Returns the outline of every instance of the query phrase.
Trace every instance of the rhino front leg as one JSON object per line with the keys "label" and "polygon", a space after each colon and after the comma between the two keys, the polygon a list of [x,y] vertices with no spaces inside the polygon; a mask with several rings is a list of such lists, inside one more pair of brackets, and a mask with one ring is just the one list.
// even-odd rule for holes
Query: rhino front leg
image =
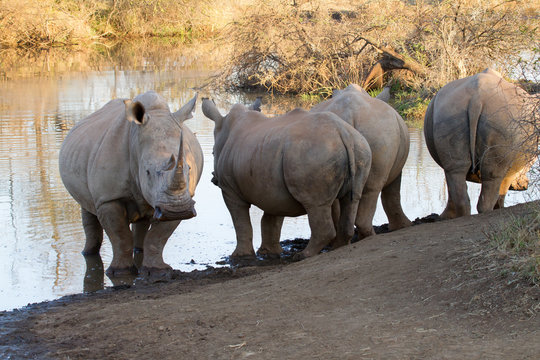
{"label": "rhino front leg", "polygon": [[237,242],[236,248],[230,257],[237,258],[242,258],[246,257],[255,258],[255,252],[253,246],[253,232],[249,212],[250,204],[247,203],[237,198],[234,194],[230,194],[223,192],[224,201],[231,215],[236,234]]}
{"label": "rhino front leg", "polygon": [[283,250],[279,243],[282,226],[284,220],[284,216],[276,216],[268,214],[265,212],[262,217],[261,222],[261,231],[262,241],[261,246],[258,250],[256,254],[271,257],[279,258]]}
{"label": "rhino front leg", "polygon": [[397,178],[384,188],[381,193],[381,201],[389,222],[389,230],[392,231],[406,227],[411,226],[411,222],[404,213],[401,204],[400,188],[401,184],[401,172]]}
{"label": "rhino front leg", "polygon": [[180,220],[176,221],[170,221],[160,222],[152,224],[144,240],[143,262],[142,263],[141,272],[150,275],[156,275],[160,276],[169,274],[172,269],[169,265],[164,262],[163,257],[163,250],[169,238],[180,223]]}
{"label": "rhino front leg", "polygon": [[103,239],[103,228],[100,223],[97,217],[93,214],[84,209],[81,208],[81,217],[86,239],[84,248],[82,252],[83,255],[86,256],[99,254]]}
{"label": "rhino front leg", "polygon": [[98,219],[106,232],[111,242],[113,251],[113,258],[109,267],[105,273],[111,277],[133,274],[137,274],[137,270],[133,263],[133,244],[132,233],[129,227],[129,222],[126,213],[125,207],[119,202],[110,202],[102,205],[97,209]]}
{"label": "rhino front leg", "polygon": [[451,172],[445,171],[445,175],[448,189],[448,202],[446,207],[441,216],[442,219],[450,219],[462,216],[470,215],[471,212],[470,199],[467,192],[466,176],[466,172]]}
{"label": "rhino front leg", "polygon": [[299,260],[305,258],[316,255],[337,236],[332,216],[331,205],[327,205],[306,209],[311,232],[311,236],[307,247],[301,252],[295,255],[295,259]]}

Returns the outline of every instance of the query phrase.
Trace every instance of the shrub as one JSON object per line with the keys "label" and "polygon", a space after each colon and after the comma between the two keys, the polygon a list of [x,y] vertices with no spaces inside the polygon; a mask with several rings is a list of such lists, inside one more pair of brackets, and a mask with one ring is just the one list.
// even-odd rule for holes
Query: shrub
{"label": "shrub", "polygon": [[[246,8],[245,15],[236,21],[227,35],[233,46],[233,53],[226,65],[222,78],[228,86],[244,88],[260,87],[281,93],[311,94],[328,93],[330,88],[342,88],[351,83],[363,84],[369,72],[378,61],[385,72],[395,69],[406,69],[406,75],[400,74],[401,81],[414,88],[429,87],[438,88],[452,80],[474,74],[487,67],[495,65],[503,71],[515,65],[525,51],[533,49],[536,40],[538,9],[527,1],[487,0],[399,1],[363,1],[357,2],[337,1],[327,2],[318,0],[304,1],[265,0]],[[381,63],[381,54],[387,58]]]}

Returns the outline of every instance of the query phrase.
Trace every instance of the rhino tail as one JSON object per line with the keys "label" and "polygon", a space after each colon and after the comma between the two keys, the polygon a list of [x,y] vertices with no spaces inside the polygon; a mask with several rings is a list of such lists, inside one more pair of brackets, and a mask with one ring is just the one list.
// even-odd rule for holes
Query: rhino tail
{"label": "rhino tail", "polygon": [[[356,168],[355,163],[356,165],[355,152],[355,145],[353,137],[346,129],[340,128],[340,134],[341,138],[346,150],[348,161],[348,167],[349,177],[351,184],[355,183],[356,172]],[[351,200],[354,194],[354,186],[351,190]]]}
{"label": "rhino tail", "polygon": [[468,107],[468,113],[467,111],[469,130],[469,143],[471,159],[471,173],[474,174],[479,171],[475,156],[476,150],[476,142],[478,125],[479,121],[483,108],[482,103],[477,96],[473,96],[470,101]]}

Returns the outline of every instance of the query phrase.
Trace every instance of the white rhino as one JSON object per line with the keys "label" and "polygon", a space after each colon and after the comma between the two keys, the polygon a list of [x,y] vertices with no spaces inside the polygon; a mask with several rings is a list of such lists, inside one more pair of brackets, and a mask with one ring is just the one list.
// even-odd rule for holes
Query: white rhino
{"label": "white rhino", "polygon": [[[252,228],[249,215],[249,209],[252,203],[264,211],[261,223],[262,243],[258,253],[272,256],[279,255],[282,251],[279,241],[284,216],[299,216],[307,213],[311,234],[309,244],[296,258],[303,258],[318,254],[323,247],[335,239],[338,244],[348,243],[354,234],[354,218],[371,163],[371,151],[365,139],[355,130],[332,113],[326,112],[316,114],[297,109],[279,117],[269,118],[240,104],[234,105],[226,116],[222,116],[212,100],[203,99],[202,105],[203,113],[215,122],[214,173],[216,182],[221,189],[225,203],[231,214],[237,237],[237,245],[232,257],[251,257],[255,255],[252,242]],[[336,199],[340,200],[340,216],[335,225],[332,215],[332,205]]]}
{"label": "white rhino", "polygon": [[196,96],[175,113],[171,113],[165,100],[155,92],[150,91],[130,100],[115,99],[109,102],[99,110],[78,122],[67,135],[61,147],[59,158],[60,173],[66,189],[81,206],[82,221],[86,237],[83,255],[99,254],[103,238],[103,228],[111,240],[113,251],[113,259],[106,273],[111,276],[138,272],[133,262],[133,247],[143,247],[144,255],[141,269],[154,273],[168,273],[171,267],[163,262],[162,252],[167,240],[182,220],[196,215],[192,198],[203,168],[203,151],[194,135],[182,122],[190,117],[196,102]]}
{"label": "white rhino", "polygon": [[487,68],[481,73],[451,82],[441,88],[429,104],[424,121],[424,132],[428,149],[434,160],[444,169],[448,190],[448,202],[441,218],[453,218],[470,214],[471,210],[467,189],[466,180],[481,183],[482,187],[477,206],[478,213],[489,211],[504,206],[504,199],[509,188],[520,190],[526,189],[528,182],[526,175],[533,161],[531,154],[524,153],[528,129],[527,124],[533,115],[533,98],[522,89],[506,81],[496,72]]}
{"label": "white rhino", "polygon": [[387,99],[389,94],[388,89],[384,90],[378,98],[373,98],[363,89],[357,85],[353,84],[342,90],[335,90],[332,98],[315,106],[310,110],[312,113],[324,111],[332,112],[351,125],[363,135],[369,144],[372,152],[372,163],[368,179],[364,187],[357,214],[355,224],[358,230],[359,239],[374,234],[372,223],[376,208],[379,194],[381,194],[382,205],[388,218],[390,231],[412,225],[410,221],[403,212],[401,205],[400,192],[402,169],[408,156],[410,140],[407,127],[400,115],[389,105],[381,99]]}

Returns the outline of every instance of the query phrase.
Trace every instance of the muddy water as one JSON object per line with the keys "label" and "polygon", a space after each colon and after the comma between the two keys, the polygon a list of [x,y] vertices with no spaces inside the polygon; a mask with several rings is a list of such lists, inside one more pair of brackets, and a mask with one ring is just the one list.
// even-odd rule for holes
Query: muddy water
{"label": "muddy water", "polygon": [[[63,187],[58,170],[58,154],[62,141],[71,127],[80,119],[98,109],[112,98],[131,97],[148,90],[157,90],[168,100],[172,111],[176,110],[194,95],[194,88],[208,80],[210,73],[198,63],[181,58],[160,59],[159,67],[153,59],[141,57],[139,61],[126,63],[124,59],[104,60],[73,70],[73,67],[55,72],[54,64],[37,62],[35,72],[27,67],[25,76],[10,76],[3,73],[0,83],[0,310],[7,310],[23,306],[29,303],[54,299],[61,296],[111,285],[107,277],[86,277],[87,264],[80,252],[83,248],[84,238],[78,207]],[[212,168],[213,124],[202,115],[199,101],[195,117],[186,123],[197,135],[205,153],[205,168],[195,197],[198,216],[181,224],[167,244],[164,255],[165,261],[177,269],[188,271],[212,266],[233,251],[235,244],[235,235],[231,220],[218,188],[210,182]],[[410,128],[411,142],[410,156],[404,170],[402,186],[402,201],[405,212],[412,219],[443,210],[446,200],[446,189],[442,172],[432,160],[425,146],[421,130]],[[282,233],[282,240],[298,237],[310,237],[306,216],[286,219]],[[223,110],[238,101],[246,101],[251,96],[241,95],[212,95]],[[252,208],[252,218],[254,226],[255,248],[260,242],[260,230],[258,224],[262,215],[260,210]],[[112,256],[110,243],[105,239],[101,254],[104,267],[108,266]],[[522,202],[530,199],[530,192],[510,195],[508,203]],[[278,113],[287,110],[277,105],[263,105],[263,112]],[[375,225],[387,222],[380,205],[374,220]],[[89,263],[88,268],[99,274],[101,262]],[[471,199],[477,199],[479,188],[473,184],[470,188]],[[208,96],[204,91],[199,96]]]}

